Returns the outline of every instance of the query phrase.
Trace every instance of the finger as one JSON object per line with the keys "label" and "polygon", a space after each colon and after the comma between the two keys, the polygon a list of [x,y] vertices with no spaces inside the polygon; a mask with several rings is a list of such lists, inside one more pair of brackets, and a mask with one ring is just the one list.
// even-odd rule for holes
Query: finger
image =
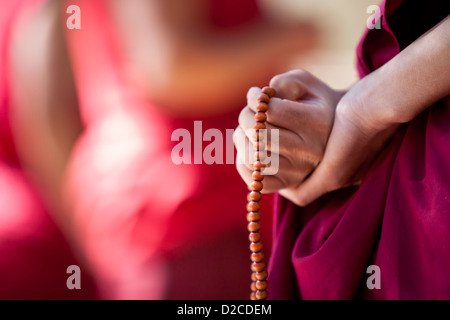
{"label": "finger", "polygon": [[[314,168],[310,162],[301,160],[294,164],[287,158],[278,154],[268,152],[265,159],[261,160],[266,166],[261,172],[269,181],[273,181],[270,190],[286,188],[293,188],[299,185],[304,179]],[[252,153],[245,155],[242,151],[241,153],[242,148],[239,148],[237,153],[236,162],[237,167],[243,172],[244,168],[251,173],[255,170],[253,164],[256,161]],[[276,179],[276,181],[272,179]]]}
{"label": "finger", "polygon": [[285,180],[284,182],[278,175],[273,175],[275,176],[265,176],[264,180],[263,181],[263,188],[261,192],[264,193],[271,193],[276,192],[281,189],[286,188]]}
{"label": "finger", "polygon": [[294,101],[302,99],[308,92],[308,84],[312,76],[306,71],[299,69],[295,69],[279,75],[277,75],[270,80],[269,86],[275,89],[277,93],[276,97],[280,98]]}
{"label": "finger", "polygon": [[320,197],[325,194],[343,187],[345,183],[349,178],[352,173],[351,168],[354,167],[352,163],[356,157],[348,157],[348,153],[342,152],[340,144],[336,144],[335,139],[331,139],[327,147],[322,161],[311,174],[299,187],[294,190],[287,190],[282,192],[293,202],[300,206],[306,206]]}
{"label": "finger", "polygon": [[[236,157],[237,163],[246,167],[250,170],[253,170],[253,165],[256,160],[255,155],[257,151],[255,147],[255,143],[250,140],[243,131],[241,127],[238,127],[235,132],[233,136],[234,143],[236,147],[238,156],[240,157]],[[272,153],[265,148],[259,152],[259,156],[262,163],[266,165],[265,171],[267,175],[274,174],[278,171],[281,157],[281,162],[284,167],[288,168],[292,166],[289,160],[285,157],[281,156],[276,153]],[[272,168],[273,164],[277,168]]]}
{"label": "finger", "polygon": [[233,135],[233,140],[237,151],[237,155],[236,159],[237,163],[241,164],[245,166],[251,170],[253,165],[254,160],[253,155],[254,157],[254,152],[253,145],[243,130],[239,125]]}
{"label": "finger", "polygon": [[247,186],[251,186],[250,185],[252,181],[252,170],[251,170],[244,164],[243,163],[242,154],[238,152],[236,158],[236,168],[241,177],[244,181]]}
{"label": "finger", "polygon": [[247,95],[247,102],[248,106],[252,106],[252,110],[256,110],[256,106],[259,104],[258,99],[258,97],[261,93],[261,88],[257,87],[252,87],[248,90]]}
{"label": "finger", "polygon": [[[295,112],[306,113],[311,110],[309,110],[307,105],[302,105],[298,102],[293,101],[289,100],[272,97],[269,102],[268,107],[268,111],[266,112],[267,118],[267,122],[270,122],[280,127],[285,127],[285,121],[292,122],[290,121],[295,118],[289,116]],[[247,114],[249,121],[255,123],[254,116],[257,111],[257,108],[260,103],[258,99],[261,94],[261,89],[257,87],[251,87],[247,93],[247,104],[246,111],[250,110],[254,113],[250,114]]]}
{"label": "finger", "polygon": [[324,112],[321,106],[310,103],[292,101],[273,97],[270,101],[268,110],[266,111],[267,122],[275,126],[286,129],[291,131],[300,132],[305,128],[309,128],[316,125],[324,122],[323,115],[324,117]]}
{"label": "finger", "polygon": [[[236,147],[238,156],[236,158],[237,164],[245,166],[249,170],[253,170],[253,165],[256,160],[255,155],[257,151],[253,142],[248,138],[244,132],[241,127],[238,127],[233,135],[234,143]],[[266,165],[265,171],[270,173],[272,169],[276,169],[276,173],[279,168],[280,159],[279,161],[280,156],[264,149],[259,153],[259,157],[261,157],[261,162]],[[284,167],[289,167],[290,165],[287,159],[282,159]],[[273,162],[278,168],[270,168]]]}
{"label": "finger", "polygon": [[[263,189],[260,191],[263,193],[272,193],[287,187],[286,182],[277,175],[273,176],[264,176],[263,183]],[[246,166],[242,164],[237,163],[236,166],[238,172],[250,190],[250,186],[253,181],[252,175],[253,171]],[[238,158],[242,156],[238,155]]]}
{"label": "finger", "polygon": [[[325,123],[329,123],[323,118],[331,115],[329,111],[316,104],[309,102],[303,102],[293,101],[272,97],[268,105],[268,109],[266,113],[267,118],[266,123],[271,124],[277,127],[286,129],[291,131],[298,132],[302,131],[302,128],[308,128]],[[253,127],[255,120],[254,118],[258,104],[256,101],[260,93],[258,90],[249,90],[248,95],[248,106],[243,109],[239,117],[240,123],[245,130]]]}
{"label": "finger", "polygon": [[[247,107],[243,108],[239,115],[238,121],[241,128],[254,143],[255,139],[254,134],[257,132],[253,129],[255,124],[254,115],[255,114],[248,105]],[[283,117],[278,117],[275,122],[266,121],[265,126],[266,124],[266,131],[261,130],[262,133],[267,135],[263,137],[270,139],[271,134],[270,133],[275,130],[279,130],[279,136],[281,140],[281,134],[283,131],[283,140],[287,141],[290,140],[291,136],[297,134],[293,132],[289,133],[290,130],[285,128],[281,125],[277,125],[284,119],[284,115]],[[271,140],[265,140],[269,143]],[[278,113],[275,110],[274,113]]]}
{"label": "finger", "polygon": [[[245,107],[241,112],[238,119],[240,128],[250,140],[254,145],[257,141],[256,134],[256,130],[254,129],[255,121],[253,117],[254,113],[249,107]],[[277,137],[274,137],[278,144],[280,133],[280,128],[274,126],[266,121],[266,130],[259,130],[259,134],[261,135],[265,145],[271,145],[271,140],[272,134],[277,135]],[[288,135],[290,133],[284,133],[284,135]]]}
{"label": "finger", "polygon": [[245,131],[249,129],[253,128],[254,124],[255,124],[254,115],[255,113],[247,106],[241,110],[241,111],[239,115],[238,120],[240,127]]}
{"label": "finger", "polygon": [[[323,149],[320,144],[314,143],[314,140],[304,139],[300,133],[276,127],[269,123],[266,123],[266,129],[259,132],[260,137],[262,134],[262,143],[264,150],[268,150],[267,157],[273,157],[279,154],[280,160],[280,164],[290,167],[296,168],[300,170],[310,172],[317,164],[323,155]],[[246,150],[250,154],[246,158],[246,164],[249,160],[249,168],[253,160],[253,154],[256,150],[256,132],[253,128],[254,122],[251,115],[254,113],[247,107],[241,111],[239,119],[240,126],[236,135],[240,140],[240,149],[242,153]],[[304,125],[302,131],[308,132],[308,127],[315,124],[311,122],[308,126]],[[253,152],[248,145],[249,141],[253,145]],[[244,133],[247,138],[244,138]]]}
{"label": "finger", "polygon": [[[296,177],[304,171],[310,171],[310,167],[303,170],[291,162],[291,160],[277,153],[273,153],[269,151],[262,151],[261,157],[262,155],[261,161],[265,166],[262,172],[264,176],[274,175],[285,176],[281,180],[290,182],[285,184],[285,187],[292,186],[294,182],[290,181]],[[256,151],[254,146],[244,132],[240,126],[235,131],[233,138],[237,151],[236,164],[242,167],[246,167],[250,171],[254,170],[255,155]],[[298,183],[294,184],[298,186]]]}

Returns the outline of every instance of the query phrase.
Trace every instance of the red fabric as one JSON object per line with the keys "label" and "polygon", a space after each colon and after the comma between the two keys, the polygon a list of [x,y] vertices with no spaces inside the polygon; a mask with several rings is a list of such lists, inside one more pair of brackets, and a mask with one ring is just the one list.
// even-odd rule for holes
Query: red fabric
{"label": "red fabric", "polygon": [[243,0],[216,0],[212,1],[209,1],[209,5],[211,25],[220,29],[224,29],[225,30],[240,26],[260,16],[260,12],[257,1],[251,0],[241,1]]}
{"label": "red fabric", "polygon": [[9,41],[11,25],[17,12],[20,7],[22,1],[11,1],[2,5],[0,12],[0,89],[0,159],[15,161],[17,161],[17,158],[12,140],[11,130],[8,115],[8,96],[7,92],[8,88],[7,81],[7,44]]}
{"label": "red fabric", "polygon": [[[54,300],[67,299],[94,299],[96,295],[96,290],[88,271],[74,255],[71,248],[63,235],[53,221],[35,190],[21,170],[1,162],[0,167],[0,286],[0,299],[50,299]],[[69,265],[79,265],[81,273],[81,290],[69,290],[65,284],[70,274],[65,273]]]}
{"label": "red fabric", "polygon": [[[171,142],[171,134],[176,129],[185,128],[194,139],[194,120],[202,121],[203,133],[209,128],[218,128],[225,138],[227,129],[236,129],[239,111],[246,100],[232,112],[218,117],[187,119],[169,117],[143,97],[127,78],[127,74],[113,28],[106,14],[105,4],[101,1],[69,1],[82,9],[82,30],[68,30],[69,45],[79,94],[80,106],[86,128],[73,153],[67,179],[67,199],[74,209],[78,235],[96,276],[101,283],[103,298],[160,299],[164,298],[201,299],[230,299],[247,298],[249,289],[248,244],[245,215],[246,194],[247,190],[232,164],[195,164],[174,165],[171,159],[172,148],[179,142]],[[234,238],[225,248],[222,254],[213,248],[226,238]],[[168,292],[175,281],[177,292]],[[266,197],[267,206],[271,206],[271,199]],[[184,266],[176,266],[177,261],[183,261]]]}
{"label": "red fabric", "polygon": [[[0,299],[91,299],[95,297],[95,289],[87,271],[73,253],[68,243],[50,216],[34,187],[27,176],[22,170],[16,154],[8,113],[10,106],[9,102],[8,63],[9,45],[11,37],[18,20],[24,18],[26,14],[39,7],[43,1],[2,1],[0,13]],[[66,271],[69,265],[77,265],[81,267],[81,290],[69,290],[66,285],[66,281],[69,276]]]}
{"label": "red fabric", "polygon": [[[429,108],[415,119],[401,128],[392,142],[378,158],[358,188],[346,188],[326,195],[305,208],[297,207],[282,197],[277,197],[276,202],[274,241],[269,273],[270,279],[269,298],[277,299],[450,299],[450,293],[450,182],[449,153],[450,137],[450,112],[448,97]],[[381,5],[383,28],[367,31],[358,48],[358,69],[362,78],[388,61],[407,45],[449,14],[448,4],[433,2],[424,6],[412,1],[388,1]],[[369,289],[365,283],[371,274],[366,272],[369,265],[377,265],[380,269],[381,289]]]}

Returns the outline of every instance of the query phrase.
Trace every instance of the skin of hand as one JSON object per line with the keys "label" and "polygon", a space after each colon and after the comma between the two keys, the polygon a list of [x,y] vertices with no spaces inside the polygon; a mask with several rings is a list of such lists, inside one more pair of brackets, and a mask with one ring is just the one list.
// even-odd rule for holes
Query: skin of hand
{"label": "skin of hand", "polygon": [[[274,77],[269,83],[277,92],[276,96],[270,100],[266,124],[269,133],[267,139],[267,152],[272,158],[277,152],[279,159],[279,170],[275,175],[265,175],[263,192],[268,193],[283,189],[295,189],[314,169],[322,158],[332,126],[336,106],[343,93],[334,90],[306,71],[297,69]],[[247,98],[248,105],[242,110],[239,119],[239,125],[233,138],[237,149],[237,159],[236,163],[237,169],[244,181],[249,185],[252,181],[253,146],[255,142],[252,138],[251,130],[255,123],[254,116],[258,102],[257,98],[261,89],[254,87],[248,91]],[[270,135],[273,129],[279,130],[279,146],[272,145]],[[244,161],[246,154],[248,161]]]}
{"label": "skin of hand", "polygon": [[387,145],[401,124],[411,121],[419,114],[435,102],[450,95],[450,73],[444,71],[450,59],[450,18],[447,17],[383,66],[361,80],[352,87],[343,97],[337,106],[332,130],[321,162],[310,176],[297,188],[286,188],[278,191],[281,195],[300,206],[306,206],[326,193],[351,185],[358,185],[377,156]]}

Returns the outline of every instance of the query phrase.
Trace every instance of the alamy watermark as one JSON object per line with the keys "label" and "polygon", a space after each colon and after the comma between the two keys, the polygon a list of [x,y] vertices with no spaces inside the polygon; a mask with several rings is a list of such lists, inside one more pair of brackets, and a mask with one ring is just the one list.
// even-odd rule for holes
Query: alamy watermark
{"label": "alamy watermark", "polygon": [[379,6],[377,5],[370,5],[369,7],[368,5],[366,12],[371,15],[369,17],[366,22],[366,25],[368,29],[381,29],[381,10]]}
{"label": "alamy watermark", "polygon": [[[66,24],[67,28],[71,30],[76,29],[81,29],[81,10],[79,6],[75,5],[71,5],[66,8],[66,13],[71,15],[67,19]],[[366,13],[370,14],[370,15],[366,22],[367,29],[381,29],[381,11],[379,5],[369,5],[366,10]]]}
{"label": "alamy watermark", "polygon": [[381,289],[381,271],[379,266],[375,265],[369,265],[366,270],[366,273],[371,275],[367,278],[366,284],[367,288],[371,290],[376,289]]}
{"label": "alamy watermark", "polygon": [[[171,153],[171,159],[173,163],[177,165],[186,164],[200,164],[204,163],[209,165],[214,164],[250,164],[256,161],[254,154],[256,150],[252,147],[257,140],[262,144],[268,144],[267,147],[260,151],[262,156],[260,160],[266,167],[261,169],[261,173],[265,175],[273,175],[278,172],[279,164],[279,129],[265,130],[258,130],[250,129],[245,132],[246,135],[254,139],[254,143],[246,141],[239,141],[245,145],[246,153],[236,158],[233,138],[235,134],[235,129],[226,129],[225,136],[219,129],[211,128],[203,132],[202,121],[194,121],[194,126],[193,137],[189,130],[181,128],[172,131],[171,140],[180,142],[174,146]],[[209,142],[204,147],[203,142]]]}
{"label": "alamy watermark", "polygon": [[79,6],[75,5],[71,5],[67,7],[66,12],[66,13],[71,15],[67,18],[66,23],[67,28],[71,30],[76,29],[81,29],[81,10]]}
{"label": "alamy watermark", "polygon": [[66,285],[69,290],[77,289],[81,289],[81,271],[79,266],[75,265],[71,265],[67,267],[66,273],[71,274],[67,279],[66,281]]}

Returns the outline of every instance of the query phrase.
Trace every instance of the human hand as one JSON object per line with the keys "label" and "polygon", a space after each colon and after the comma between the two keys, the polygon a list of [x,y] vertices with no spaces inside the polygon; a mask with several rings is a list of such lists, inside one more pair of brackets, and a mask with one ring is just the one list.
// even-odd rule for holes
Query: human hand
{"label": "human hand", "polygon": [[[299,206],[307,205],[324,194],[347,186],[359,184],[377,156],[386,146],[402,124],[411,121],[419,114],[435,102],[449,95],[450,73],[442,72],[442,67],[449,59],[448,47],[450,39],[447,35],[450,29],[450,18],[447,17],[381,67],[356,83],[340,100],[335,113],[333,126],[321,162],[308,178],[296,187],[291,187],[289,183],[278,183],[278,186],[289,186],[279,190],[279,193]],[[283,182],[295,179],[284,174],[285,168],[296,168],[292,163],[284,163],[280,158],[280,178],[285,177]],[[273,97],[269,108],[271,112],[281,111],[274,108],[279,105]],[[242,167],[238,167],[245,181],[249,181],[248,173]],[[264,185],[271,185],[277,175],[266,180]],[[299,149],[298,144],[286,153]],[[280,132],[281,145],[286,143]],[[245,152],[243,148],[238,146],[238,151]],[[301,121],[294,118],[288,121]],[[309,126],[307,121],[305,129]],[[270,191],[277,189],[273,187]]]}
{"label": "human hand", "polygon": [[[270,87],[276,89],[277,95],[270,100],[267,115],[266,126],[269,133],[274,129],[279,130],[279,146],[272,145],[270,133],[267,138],[266,149],[270,157],[279,156],[279,165],[278,172],[273,175],[266,175],[264,179],[264,188],[261,192],[268,193],[283,190],[295,190],[314,169],[322,158],[333,123],[335,108],[343,93],[332,89],[308,72],[301,70],[293,70],[274,77],[270,82]],[[244,181],[249,185],[252,181],[253,146],[255,142],[250,134],[255,122],[254,117],[258,103],[257,98],[260,93],[260,88],[252,88],[248,91],[247,98],[248,106],[243,109],[239,118],[239,125],[235,133],[234,139],[237,150],[237,169]],[[249,161],[244,161],[246,154]]]}
{"label": "human hand", "polygon": [[300,185],[296,188],[289,188],[278,191],[281,195],[300,206],[306,206],[321,196],[329,192],[346,187],[360,184],[362,179],[377,156],[384,148],[396,132],[401,123],[386,123],[374,121],[368,117],[362,112],[363,108],[356,98],[349,94],[342,98],[336,109],[333,127],[321,162],[310,176]]}

